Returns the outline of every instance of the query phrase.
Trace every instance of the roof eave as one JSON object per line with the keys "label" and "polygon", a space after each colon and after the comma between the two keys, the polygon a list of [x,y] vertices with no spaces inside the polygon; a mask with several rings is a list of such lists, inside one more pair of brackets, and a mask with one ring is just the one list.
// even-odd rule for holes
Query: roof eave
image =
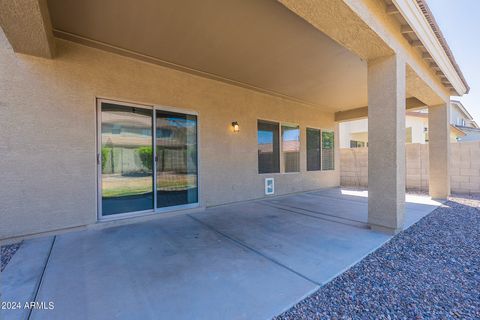
{"label": "roof eave", "polygon": [[463,75],[448,45],[425,0],[392,0],[399,12],[408,24],[440,70],[441,70],[451,85],[451,91],[460,96],[469,92],[470,88]]}

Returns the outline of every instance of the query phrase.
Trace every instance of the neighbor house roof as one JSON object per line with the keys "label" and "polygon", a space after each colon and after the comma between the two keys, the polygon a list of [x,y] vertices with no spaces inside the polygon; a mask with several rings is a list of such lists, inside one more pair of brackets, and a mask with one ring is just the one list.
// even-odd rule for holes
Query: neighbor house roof
{"label": "neighbor house roof", "polygon": [[453,54],[435,19],[433,14],[427,4],[426,0],[416,0],[424,15],[444,50],[459,76],[467,89],[466,93],[469,93],[470,88],[458,64],[455,59]]}
{"label": "neighbor house roof", "polygon": [[[466,108],[463,105],[460,101],[455,100],[451,100],[451,104],[458,106],[460,110],[468,119],[473,127],[474,128],[480,129],[478,125],[473,118]],[[428,118],[428,108],[424,108],[426,109],[414,110],[407,110],[406,115],[409,116],[417,117],[422,118]],[[455,127],[463,127],[458,125]],[[470,128],[472,127],[467,127]]]}
{"label": "neighbor house roof", "polygon": [[457,127],[453,125],[450,125],[450,131],[458,136],[466,136],[466,133],[464,131]]}
{"label": "neighbor house roof", "polygon": [[456,100],[451,100],[451,104],[452,103],[458,106],[458,107],[464,114],[469,120],[473,120],[473,118],[466,108],[463,105],[460,101]]}

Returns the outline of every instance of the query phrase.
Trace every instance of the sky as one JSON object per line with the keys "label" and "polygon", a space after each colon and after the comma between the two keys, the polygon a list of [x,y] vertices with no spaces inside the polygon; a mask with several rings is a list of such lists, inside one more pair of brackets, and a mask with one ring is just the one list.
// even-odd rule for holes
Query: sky
{"label": "sky", "polygon": [[458,63],[470,87],[470,93],[459,98],[451,97],[454,99],[460,100],[477,122],[480,123],[480,0],[427,0],[427,3],[432,12]]}

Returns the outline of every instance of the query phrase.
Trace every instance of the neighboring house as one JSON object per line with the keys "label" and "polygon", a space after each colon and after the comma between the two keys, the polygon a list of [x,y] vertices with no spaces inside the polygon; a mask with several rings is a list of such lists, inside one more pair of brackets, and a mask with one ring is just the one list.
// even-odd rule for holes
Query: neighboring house
{"label": "neighboring house", "polygon": [[478,124],[473,120],[473,118],[468,111],[463,105],[460,101],[455,100],[451,100],[450,109],[450,123],[457,126],[462,127],[479,128]]}
{"label": "neighboring house", "polygon": [[159,217],[164,213],[177,214],[194,213],[206,207],[266,197],[266,192],[280,195],[340,185],[338,123],[368,116],[370,133],[369,151],[376,155],[368,161],[369,172],[376,172],[369,180],[369,223],[372,228],[395,233],[403,227],[405,166],[404,111],[428,105],[430,149],[430,195],[444,199],[449,193],[449,131],[446,125],[451,95],[462,96],[470,89],[424,0],[306,0],[118,1],[11,0],[0,2],[0,144],[2,176],[0,190],[0,241],[99,225],[107,226]]}
{"label": "neighboring house", "polygon": [[[450,106],[450,142],[456,142],[480,140],[480,129],[477,124],[461,102],[452,100]],[[340,144],[340,148],[345,148],[368,147],[368,119],[360,119],[358,120],[348,121],[340,123],[339,130]],[[428,109],[421,109],[417,110],[410,110],[406,112],[406,143],[418,143],[422,144],[428,142]]]}
{"label": "neighboring house", "polygon": [[[422,143],[420,144],[428,143],[429,139],[428,126],[428,109],[422,109],[416,110],[407,111],[407,127],[409,123],[408,118],[413,128],[418,128],[413,132],[416,132],[416,137],[413,139],[409,139],[408,132],[408,127],[407,129],[407,137],[406,142],[409,143]],[[450,132],[450,142],[458,142],[461,137],[465,136],[465,133],[460,130],[454,125],[450,124],[449,128]],[[423,130],[420,133],[419,127]]]}
{"label": "neighboring house", "polygon": [[461,102],[456,100],[451,100],[450,123],[459,131],[464,135],[458,137],[457,139],[459,142],[468,141],[475,141],[480,140],[480,128],[468,111]]}
{"label": "neighboring house", "polygon": [[[355,121],[342,122],[339,127],[340,148],[345,148],[368,147],[368,119],[353,120]],[[405,143],[425,143],[428,138],[427,132],[428,124],[428,114],[424,111],[428,111],[424,108],[421,112],[414,112],[410,111],[406,113],[406,126],[405,130],[406,136]]]}

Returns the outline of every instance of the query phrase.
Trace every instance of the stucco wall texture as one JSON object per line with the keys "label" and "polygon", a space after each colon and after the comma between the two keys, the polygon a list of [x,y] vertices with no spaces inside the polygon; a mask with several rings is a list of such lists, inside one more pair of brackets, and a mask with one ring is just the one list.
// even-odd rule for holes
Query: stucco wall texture
{"label": "stucco wall texture", "polygon": [[[306,172],[305,127],[335,129],[334,115],[302,104],[224,83],[124,57],[61,40],[56,40],[57,56],[53,61],[14,53],[5,41],[0,41],[0,137],[0,166],[2,174],[0,197],[0,239],[93,224],[97,223],[96,128],[96,97],[173,107],[198,113],[199,129],[199,181],[201,206],[209,206],[264,197],[264,178],[274,176],[277,195],[339,185],[340,179],[339,170]],[[257,119],[261,119],[298,124],[301,129],[301,173],[259,175],[257,171]],[[231,121],[239,121],[240,133],[232,133]],[[335,167],[340,168],[338,156]]]}
{"label": "stucco wall texture", "polygon": [[[451,143],[450,169],[451,193],[480,193],[480,142],[473,142]],[[345,186],[368,187],[368,148],[341,148],[340,153],[341,186]],[[429,181],[429,157],[428,144],[406,144],[406,188],[412,190],[417,190],[428,191]]]}

